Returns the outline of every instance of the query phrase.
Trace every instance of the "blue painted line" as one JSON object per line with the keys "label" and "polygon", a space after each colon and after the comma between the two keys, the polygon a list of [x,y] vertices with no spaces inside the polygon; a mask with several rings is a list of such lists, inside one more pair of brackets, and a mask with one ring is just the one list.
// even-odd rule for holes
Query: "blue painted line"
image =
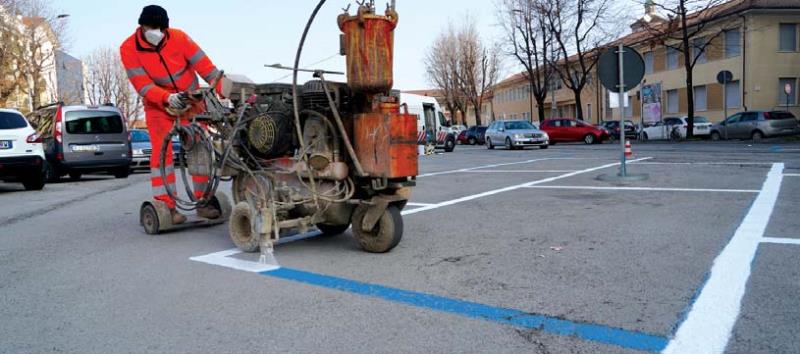
{"label": "blue painted line", "polygon": [[666,347],[668,339],[662,336],[594,324],[576,322],[549,316],[527,313],[519,310],[509,309],[422,293],[366,283],[288,268],[279,269],[260,273],[262,275],[367,296],[418,307],[509,325],[542,331],[548,333],[565,336],[573,336],[584,340],[613,345],[625,348],[653,352],[659,352]]}

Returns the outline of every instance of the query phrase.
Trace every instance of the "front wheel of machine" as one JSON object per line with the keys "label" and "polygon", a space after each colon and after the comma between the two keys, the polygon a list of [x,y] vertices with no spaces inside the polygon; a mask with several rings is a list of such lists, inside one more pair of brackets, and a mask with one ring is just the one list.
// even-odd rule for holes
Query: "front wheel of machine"
{"label": "front wheel of machine", "polygon": [[337,236],[345,232],[350,226],[349,224],[341,225],[315,224],[316,226],[322,234],[323,237],[330,237]]}
{"label": "front wheel of machine", "polygon": [[253,217],[250,206],[247,202],[239,202],[233,209],[229,222],[229,231],[231,239],[237,247],[244,252],[255,252],[259,250],[259,246],[260,240],[259,235],[252,230],[252,225]]}
{"label": "front wheel of machine", "polygon": [[150,235],[155,235],[159,234],[160,230],[160,223],[157,211],[155,207],[150,203],[145,203],[140,210],[140,223],[143,227],[145,232]]}
{"label": "front wheel of machine", "polygon": [[362,230],[363,220],[368,210],[368,206],[358,206],[355,211],[352,218],[352,231],[353,235],[364,251],[372,253],[384,253],[389,251],[399,244],[402,237],[403,229],[403,220],[399,209],[395,206],[390,206],[384,211],[379,220],[372,230]]}

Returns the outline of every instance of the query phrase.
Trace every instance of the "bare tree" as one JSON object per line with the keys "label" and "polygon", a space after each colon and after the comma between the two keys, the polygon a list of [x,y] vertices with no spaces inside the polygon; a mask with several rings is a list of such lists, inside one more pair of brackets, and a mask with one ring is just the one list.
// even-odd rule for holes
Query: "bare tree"
{"label": "bare tree", "polygon": [[463,94],[459,91],[458,76],[458,68],[460,61],[457,55],[458,47],[457,36],[451,23],[445,32],[440,33],[428,51],[424,60],[428,80],[436,88],[441,91],[445,101],[445,105],[455,121],[456,112],[462,112],[462,123],[466,124]]}
{"label": "bare tree", "polygon": [[490,89],[497,81],[500,69],[500,49],[498,45],[487,46],[480,37],[474,20],[468,17],[458,32],[458,49],[457,54],[460,61],[458,79],[459,90],[463,93],[468,103],[473,106],[477,126],[481,124],[482,106]]}
{"label": "bare tree", "polygon": [[525,68],[525,77],[528,81],[530,93],[530,110],[533,114],[533,101],[536,101],[539,122],[545,120],[545,112],[544,103],[553,74],[547,50],[552,43],[553,37],[549,28],[543,0],[502,0],[498,5],[498,16],[504,31],[503,47],[506,54],[516,59]]}
{"label": "bare tree", "polygon": [[[14,99],[19,100],[18,93],[27,91],[28,81],[26,74],[28,62],[24,60],[24,54],[26,49],[23,34],[23,30],[16,20],[14,13],[10,10],[11,0],[0,0],[0,106],[8,107],[11,106],[20,106],[15,102],[10,102]],[[18,107],[17,108],[22,109],[25,107]]]}
{"label": "bare tree", "polygon": [[557,50],[563,59],[559,65],[555,65],[556,72],[567,88],[573,92],[576,105],[576,114],[578,119],[583,119],[583,110],[581,93],[588,83],[589,78],[597,63],[599,50],[604,42],[613,37],[609,33],[614,31],[609,26],[617,26],[611,7],[610,0],[545,0],[546,4],[544,8],[547,14],[549,27]]}
{"label": "bare tree", "polygon": [[133,124],[140,114],[144,103],[129,82],[117,51],[107,47],[97,49],[83,60],[87,66],[86,91],[90,105],[99,105],[112,103],[118,108],[129,125]]}
{"label": "bare tree", "polygon": [[659,2],[648,0],[645,5],[657,8],[667,16],[665,21],[647,25],[646,29],[656,41],[664,45],[668,48],[682,54],[685,74],[687,109],[687,138],[692,138],[694,134],[694,114],[695,106],[693,88],[693,72],[700,59],[704,57],[707,49],[714,39],[724,33],[724,25],[713,31],[709,31],[707,25],[721,18],[723,9],[719,5],[728,0],[663,0]]}

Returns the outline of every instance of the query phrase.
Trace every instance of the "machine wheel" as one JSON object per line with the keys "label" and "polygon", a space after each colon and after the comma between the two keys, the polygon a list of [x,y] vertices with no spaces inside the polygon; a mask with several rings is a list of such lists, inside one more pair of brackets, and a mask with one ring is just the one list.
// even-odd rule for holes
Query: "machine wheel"
{"label": "machine wheel", "polygon": [[259,250],[259,245],[260,239],[259,235],[253,232],[252,227],[253,216],[249,204],[246,202],[239,202],[233,209],[229,222],[229,231],[231,239],[237,247],[244,252],[255,252]]}
{"label": "machine wheel", "polygon": [[585,144],[590,145],[595,143],[595,139],[594,135],[590,134],[587,134],[584,138],[583,140]]}
{"label": "machine wheel", "polygon": [[169,226],[170,222],[164,218],[171,217],[168,208],[165,207],[161,208],[149,201],[143,203],[140,209],[140,223],[143,227],[145,232],[150,235],[156,235],[160,233],[163,227]]}
{"label": "machine wheel", "polygon": [[372,253],[384,253],[389,251],[395,247],[401,240],[403,231],[403,220],[399,209],[395,206],[390,206],[384,211],[375,227],[371,230],[363,230],[361,225],[369,207],[363,205],[356,208],[352,218],[352,231],[353,235],[364,251]]}
{"label": "machine wheel", "polygon": [[82,173],[78,172],[70,172],[68,173],[70,180],[75,181],[80,180],[82,176]]}
{"label": "machine wheel", "polygon": [[316,226],[320,231],[324,237],[330,237],[339,235],[345,232],[350,226],[349,224],[341,225],[316,224]]}
{"label": "machine wheel", "polygon": [[445,142],[444,151],[447,152],[451,152],[453,151],[455,147],[455,143],[454,139],[447,139]]}
{"label": "machine wheel", "polygon": [[492,143],[490,138],[486,138],[486,142],[487,148],[491,150],[492,149],[494,149],[494,145]]}

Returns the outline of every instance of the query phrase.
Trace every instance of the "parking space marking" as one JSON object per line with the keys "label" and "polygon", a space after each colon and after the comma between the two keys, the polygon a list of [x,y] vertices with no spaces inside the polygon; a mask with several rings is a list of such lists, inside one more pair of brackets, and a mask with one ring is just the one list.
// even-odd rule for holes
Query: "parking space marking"
{"label": "parking space marking", "polygon": [[482,170],[478,170],[464,171],[467,173],[562,173],[573,172],[577,170],[486,170],[480,169]]}
{"label": "parking space marking", "polygon": [[551,158],[543,158],[533,159],[522,161],[494,164],[484,165],[475,167],[444,171],[430,173],[418,175],[417,178],[424,177],[428,177],[448,174],[468,172],[476,170],[498,167],[532,163],[541,161],[556,160],[600,160],[603,158],[581,158],[565,157],[561,158],[557,157]]}
{"label": "parking space marking", "polygon": [[784,163],[774,163],[761,190],[744,219],[729,242],[714,261],[707,280],[684,320],[679,326],[674,337],[662,353],[723,353],[726,347],[740,311],[741,302],[746,290],[746,284],[751,272],[751,265],[759,245],[763,240],[764,233],[779,195],[782,182]]}
{"label": "parking space marking", "polygon": [[764,237],[761,241],[761,243],[782,244],[796,245],[800,245],[800,239],[784,238]]}
{"label": "parking space marking", "polygon": [[595,186],[527,186],[523,188],[536,189],[560,189],[583,190],[601,190],[624,191],[674,191],[697,192],[710,192],[733,193],[759,193],[759,190],[733,189],[706,189],[684,188],[671,188],[649,187],[617,187]]}
{"label": "parking space marking", "polygon": [[233,258],[231,257],[242,252],[236,248],[223,251],[190,258],[190,260],[208,264],[230,268],[247,272],[260,273],[266,271],[275,270],[281,267],[278,266],[265,264]]}
{"label": "parking space marking", "polygon": [[[409,215],[417,213],[436,209],[493,195],[519,189],[524,187],[547,183],[562,179],[567,178],[586,173],[604,169],[616,166],[620,164],[619,162],[609,164],[572,172],[553,177],[543,179],[511,186],[488,191],[447,201],[442,202],[428,206],[410,210],[403,211],[401,215]],[[652,158],[651,156],[630,161],[644,161]]]}
{"label": "parking space marking", "polygon": [[786,173],[782,175],[785,177],[800,177],[800,174],[792,173]]}
{"label": "parking space marking", "polygon": [[406,205],[408,206],[412,206],[423,207],[432,205],[434,204],[428,203],[421,203],[411,202],[407,202]]}
{"label": "parking space marking", "polygon": [[657,161],[649,162],[638,162],[632,161],[629,163],[634,163],[638,165],[708,165],[712,166],[716,165],[725,166],[749,165],[760,166],[771,166],[774,164],[780,162],[655,162]]}

